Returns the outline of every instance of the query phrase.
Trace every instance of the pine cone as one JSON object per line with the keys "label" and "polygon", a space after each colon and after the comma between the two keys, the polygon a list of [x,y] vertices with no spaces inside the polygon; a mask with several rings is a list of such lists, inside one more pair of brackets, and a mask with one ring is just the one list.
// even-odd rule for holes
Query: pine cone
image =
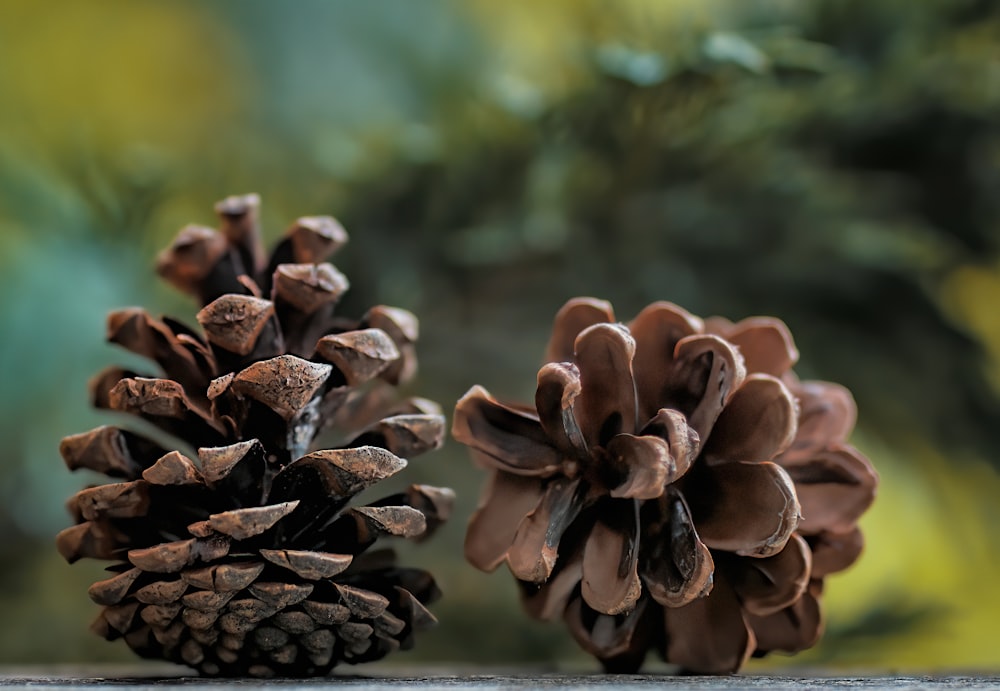
{"label": "pine cone", "polygon": [[578,643],[612,671],[637,671],[650,648],[685,670],[703,673],[734,673],[751,654],[805,649],[818,641],[822,626],[820,598],[824,576],[848,567],[859,556],[863,540],[856,521],[873,501],[878,478],[867,459],[845,441],[855,422],[855,404],[846,388],[822,382],[798,382],[790,370],[799,357],[785,324],[773,318],[751,318],[735,324],[715,317],[704,321],[669,303],[652,303],[627,325],[616,323],[610,303],[575,298],[558,312],[544,365],[539,372],[534,408],[504,404],[480,387],[473,387],[457,404],[452,435],[472,449],[475,460],[491,474],[466,536],[465,556],[476,567],[490,572],[505,561],[520,585],[526,611],[543,620],[562,615]]}
{"label": "pine cone", "polygon": [[[333,308],[349,284],[325,258],[347,241],[343,229],[330,217],[299,218],[267,259],[260,250],[256,195],[229,198],[217,204],[223,231],[187,226],[159,259],[157,272],[204,304],[197,316],[204,335],[172,319],[156,319],[140,309],[117,310],[108,319],[109,340],[158,363],[164,379],[111,367],[92,380],[94,404],[151,422],[142,433],[109,426],[63,439],[60,452],[70,469],[91,469],[120,481],[84,489],[68,502],[77,524],[59,533],[56,545],[69,562],[85,557],[112,561],[110,577],[91,586],[90,597],[103,607],[93,629],[109,640],[121,638],[139,655],[188,665],[207,675],[300,676],[326,674],[336,663],[370,661],[413,644],[413,632],[436,621],[424,606],[439,595],[433,578],[424,571],[395,566],[392,551],[368,551],[381,535],[422,538],[448,516],[454,496],[451,490],[418,485],[364,506],[349,507],[351,497],[402,470],[408,458],[441,445],[445,422],[435,405],[420,398],[393,404],[394,385],[413,374],[417,319],[401,309],[374,306],[358,321],[335,316]],[[335,436],[333,447],[310,451],[320,432]]]}

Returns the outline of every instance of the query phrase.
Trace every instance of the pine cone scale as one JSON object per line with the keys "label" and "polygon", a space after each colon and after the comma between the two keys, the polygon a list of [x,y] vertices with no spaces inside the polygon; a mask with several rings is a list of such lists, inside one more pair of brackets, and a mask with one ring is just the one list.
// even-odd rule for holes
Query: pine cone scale
{"label": "pine cone scale", "polygon": [[875,500],[877,477],[869,461],[852,447],[836,445],[814,455],[810,462],[788,466],[788,472],[795,483],[802,504],[803,518],[800,529],[804,535],[810,535],[823,531],[840,532],[849,531]]}
{"label": "pine cone scale", "polygon": [[610,464],[625,477],[620,484],[611,489],[610,496],[617,498],[654,499],[662,495],[664,487],[675,480],[683,471],[678,469],[668,442],[661,438],[650,435],[639,436],[622,433],[613,437],[607,445],[607,452],[611,459]]}
{"label": "pine cone scale", "polygon": [[786,471],[772,462],[732,462],[714,466],[703,466],[700,473],[687,475],[688,484],[686,495],[698,499],[689,501],[697,532],[706,545],[711,548],[749,556],[771,556],[782,549],[798,525],[801,510],[794,486]]}
{"label": "pine cone scale", "polygon": [[741,385],[745,376],[745,369],[742,358],[730,344],[713,335],[693,335],[680,340],[675,348],[671,372],[661,399],[670,405],[666,406],[677,410],[686,416],[688,425],[697,433],[699,440],[705,445],[717,418],[721,413],[731,393]]}
{"label": "pine cone scale", "polygon": [[576,592],[582,577],[582,549],[576,548],[570,556],[564,558],[557,563],[559,567],[546,582],[539,584],[521,583],[522,599],[526,609],[537,619],[548,621],[560,616],[565,612],[568,604]]}
{"label": "pine cone scale", "polygon": [[63,439],[60,445],[60,453],[70,471],[84,468],[113,477],[135,480],[142,465],[141,459],[160,456],[166,451],[136,435],[128,433],[112,426],[101,426],[89,432],[70,436]]}
{"label": "pine cone scale", "polygon": [[715,422],[710,437],[703,446],[704,457],[709,462],[730,460],[753,461],[773,459],[786,449],[794,440],[797,430],[798,409],[795,400],[787,388],[777,379],[769,375],[751,374],[733,394]]}
{"label": "pine cone scale", "polygon": [[132,568],[105,580],[96,582],[89,587],[88,594],[95,603],[101,605],[113,605],[118,603],[122,600],[129,589],[142,572],[139,568]]}
{"label": "pine cone scale", "polygon": [[664,399],[663,394],[667,387],[667,378],[671,370],[677,344],[683,339],[703,332],[701,320],[672,303],[660,302],[646,306],[629,324],[629,329],[636,341],[634,364],[635,371],[645,373],[636,382],[640,406],[641,419],[650,419],[663,405]]}
{"label": "pine cone scale", "polygon": [[642,590],[638,573],[639,535],[638,506],[633,500],[612,500],[602,509],[584,545],[582,569],[581,596],[590,608],[603,614],[613,615],[632,610]]}
{"label": "pine cone scale", "polygon": [[504,562],[515,538],[522,518],[535,510],[544,495],[541,486],[527,478],[498,470],[492,472],[487,482],[479,508],[475,511],[469,522],[464,545],[465,558],[475,566],[485,571],[493,571]]}
{"label": "pine cone scale", "polygon": [[645,586],[653,600],[667,607],[678,607],[706,594],[711,590],[715,565],[710,551],[700,538],[695,528],[688,506],[680,492],[670,487],[657,508],[657,514],[649,523],[658,527],[649,533],[642,574]]}
{"label": "pine cone scale", "polygon": [[587,328],[596,324],[616,322],[610,302],[589,298],[578,298],[569,301],[559,311],[554,320],[553,329],[546,352],[545,362],[570,362],[574,358],[576,338]]}
{"label": "pine cone scale", "polygon": [[545,433],[553,442],[557,449],[567,456],[587,457],[588,447],[576,418],[575,404],[582,390],[581,375],[578,367],[571,363],[547,363],[538,373],[535,403],[540,423]]}
{"label": "pine cone scale", "polygon": [[727,580],[717,573],[712,592],[681,607],[664,609],[667,659],[680,665],[684,668],[718,674],[734,673],[745,663],[757,646],[756,636],[744,619],[738,597]]}
{"label": "pine cone scale", "polygon": [[297,508],[300,502],[296,500],[271,505],[238,509],[216,514],[210,514],[206,526],[212,531],[226,535],[236,540],[243,540],[260,534],[273,527],[279,521]]}
{"label": "pine cone scale", "polygon": [[[225,591],[215,590],[199,590],[187,593],[182,598],[182,605],[188,609],[201,614],[216,613],[233,599],[236,594],[235,590]],[[182,578],[175,582],[182,584],[185,591],[189,584]],[[137,600],[143,601],[137,594]],[[151,585],[160,585],[156,583]]]}
{"label": "pine cone scale", "polygon": [[520,580],[540,584],[548,579],[554,567],[559,543],[565,531],[583,508],[586,488],[578,477],[574,480],[556,480],[549,484],[544,496],[532,512],[521,521],[507,554],[507,559],[510,570]]}
{"label": "pine cone scale", "polygon": [[588,448],[605,447],[612,437],[624,431],[631,432],[637,428],[636,395],[631,363],[635,350],[635,342],[625,328],[610,324],[596,324],[581,332],[575,343],[576,365],[580,374],[581,392],[575,401],[574,411]]}
{"label": "pine cone scale", "polygon": [[804,593],[808,584],[812,567],[811,553],[804,539],[798,535],[793,535],[784,548],[775,555],[756,559],[730,559],[722,561],[718,564],[724,571],[728,581],[736,592],[743,608],[749,615],[764,616],[774,614],[794,604]]}
{"label": "pine cone scale", "polygon": [[822,634],[824,622],[819,600],[822,588],[818,580],[812,580],[801,597],[792,605],[778,612],[765,617],[761,617],[751,614],[746,618],[756,634],[759,648],[763,650],[776,650],[792,653],[814,646]]}
{"label": "pine cone scale", "polygon": [[833,441],[844,442],[856,424],[857,411],[853,398],[847,389],[839,385],[826,382],[812,381],[802,382],[792,381],[789,385],[789,389],[799,402],[800,411],[797,433],[795,439],[788,449],[781,454],[780,460],[785,466],[809,460],[816,454],[821,452]]}
{"label": "pine cone scale", "polygon": [[277,550],[261,549],[259,552],[262,557],[273,564],[292,571],[305,580],[312,581],[332,578],[347,569],[353,561],[353,555],[347,554],[335,554],[323,552],[296,550]]}
{"label": "pine cone scale", "polygon": [[736,346],[743,357],[748,371],[779,377],[790,370],[798,362],[799,354],[787,326],[779,320],[767,317],[752,317],[741,321],[740,324],[730,325],[719,330],[729,342]]}
{"label": "pine cone scale", "polygon": [[534,417],[501,404],[480,387],[474,387],[462,397],[456,407],[452,430],[453,437],[460,442],[468,444],[482,453],[481,459],[499,470],[514,474],[530,476],[549,476],[557,472],[563,461],[563,455],[547,442],[541,423]]}
{"label": "pine cone scale", "polygon": [[188,587],[186,583],[179,579],[172,581],[159,581],[140,588],[134,592],[136,598],[140,603],[154,605],[162,605],[176,602],[186,592]]}
{"label": "pine cone scale", "polygon": [[141,478],[150,484],[166,486],[171,485],[204,485],[206,480],[193,461],[177,451],[173,451],[163,455],[152,465],[142,471]]}
{"label": "pine cone scale", "polygon": [[253,353],[258,343],[265,342],[275,343],[275,333],[269,334],[270,338],[264,338],[265,327],[276,328],[274,321],[274,304],[270,301],[252,296],[228,294],[224,295],[205,306],[195,317],[202,328],[209,343],[217,348],[215,355],[220,356],[219,350],[245,357]]}

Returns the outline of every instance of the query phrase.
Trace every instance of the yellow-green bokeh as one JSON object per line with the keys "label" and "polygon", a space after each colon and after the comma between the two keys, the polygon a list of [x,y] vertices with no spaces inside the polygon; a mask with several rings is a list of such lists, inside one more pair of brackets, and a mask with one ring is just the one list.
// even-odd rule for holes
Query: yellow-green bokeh
{"label": "yellow-green bokeh", "polygon": [[[133,303],[191,318],[193,307],[150,278],[154,253],[185,222],[211,223],[210,204],[228,193],[261,192],[270,239],[299,214],[340,212],[356,189],[379,189],[369,207],[393,206],[393,184],[364,186],[469,141],[523,141],[534,125],[501,118],[487,93],[509,109],[533,109],[570,97],[593,78],[584,55],[598,46],[628,45],[641,58],[710,31],[718,32],[721,50],[750,71],[756,54],[731,34],[745,22],[777,52],[803,9],[789,2],[510,2],[448,2],[294,3],[281,10],[262,2],[111,0],[44,3],[2,0],[0,8],[0,280],[8,305],[0,311],[3,431],[9,443],[0,455],[0,496],[10,507],[1,601],[0,663],[130,659],[124,648],[99,641],[85,630],[94,610],[84,591],[100,567],[64,564],[51,547],[63,499],[86,479],[69,476],[58,459],[58,439],[105,420],[87,409],[86,379],[101,366],[124,357],[101,344],[104,312]],[[988,668],[1000,663],[992,626],[1000,614],[997,459],[943,446],[919,426],[887,432],[865,427],[866,407],[883,404],[862,400],[858,445],[870,455],[883,478],[878,501],[864,520],[868,551],[854,569],[830,580],[827,602],[833,642],[794,660],[780,658],[755,665],[819,665],[870,670]],[[426,336],[418,391],[438,398],[446,408],[473,383],[508,385],[507,395],[528,395],[548,324],[526,308],[519,343],[505,348],[475,334],[495,306],[473,315],[439,300],[419,279],[434,270],[407,270],[408,248],[438,236],[423,227],[386,228],[373,225],[351,250],[358,265],[344,268],[366,298],[402,301],[447,337]],[[439,629],[405,661],[474,661],[510,666],[531,652],[531,664],[588,665],[562,631],[521,618],[509,577],[476,573],[460,559],[462,526],[475,504],[479,476],[453,444],[419,462],[418,477],[455,485],[461,495],[455,522],[428,548],[406,552],[439,572],[446,592]],[[859,262],[889,246],[926,278],[927,292],[957,332],[967,333],[989,356],[982,373],[995,397],[1000,387],[1000,263],[988,256],[941,263],[949,248],[923,242],[918,222],[895,218],[878,228],[845,227],[838,242],[856,248]],[[509,227],[460,229],[453,246],[433,248],[440,257],[522,251],[525,261],[511,263],[511,282],[537,271],[538,256],[576,242],[574,225],[559,215],[558,185],[545,183],[546,175],[571,177],[586,189],[611,189],[625,171],[585,168],[590,158],[569,151],[535,168],[533,204],[548,208],[514,233]],[[730,143],[748,153],[737,164],[752,168],[765,163],[784,123],[809,105],[763,82],[734,82],[725,100],[757,124],[751,130],[734,118]],[[970,110],[998,88],[980,62],[985,46],[1000,40],[1000,19],[925,47],[932,68],[973,70],[973,85],[956,73],[934,83],[935,97]],[[715,91],[634,116],[647,128],[693,127],[721,97]],[[905,87],[905,75],[876,94],[858,94],[857,68],[845,57],[825,94],[836,103],[876,102]],[[878,635],[878,613],[900,611],[914,619],[890,635]],[[798,59],[827,67],[837,61],[819,44],[801,47]],[[576,275],[574,286],[551,284],[545,300],[556,305],[584,280]],[[857,192],[830,176],[831,205]],[[887,64],[911,55],[905,34],[886,55]],[[826,352],[802,353],[810,368],[822,374]],[[699,147],[699,132],[678,132],[679,147]],[[723,186],[746,172],[719,169]],[[495,365],[470,358],[484,353],[499,358]],[[896,194],[890,180],[873,194]],[[887,391],[885,404],[907,409]],[[921,41],[916,19],[911,41]]]}

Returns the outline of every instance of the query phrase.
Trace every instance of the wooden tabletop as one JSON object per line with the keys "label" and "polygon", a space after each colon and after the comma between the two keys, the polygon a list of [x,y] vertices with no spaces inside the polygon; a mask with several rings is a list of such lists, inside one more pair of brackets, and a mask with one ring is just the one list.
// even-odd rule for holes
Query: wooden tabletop
{"label": "wooden tabletop", "polygon": [[869,690],[950,689],[1000,689],[1000,675],[870,676],[782,676],[742,675],[718,677],[647,675],[615,675],[475,673],[452,674],[446,671],[434,670],[362,675],[340,674],[318,679],[209,679],[183,676],[176,669],[153,666],[137,668],[0,668],[0,686],[13,688],[76,689],[86,688],[185,689],[238,686],[242,689],[263,689],[278,686],[288,689],[313,689],[336,686],[358,691],[393,689],[446,689],[453,691],[496,689],[558,689],[573,690],[609,688],[628,690],[675,689],[721,690],[744,689],[865,689]]}

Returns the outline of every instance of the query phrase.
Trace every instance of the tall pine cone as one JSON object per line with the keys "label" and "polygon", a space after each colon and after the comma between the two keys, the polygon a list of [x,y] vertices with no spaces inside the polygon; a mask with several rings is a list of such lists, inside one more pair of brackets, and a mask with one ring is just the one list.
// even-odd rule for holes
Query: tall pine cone
{"label": "tall pine cone", "polygon": [[[64,439],[60,451],[70,469],[89,468],[119,481],[83,489],[68,502],[77,525],[59,533],[57,547],[69,562],[85,557],[112,561],[110,577],[91,586],[90,597],[103,607],[93,629],[110,640],[122,637],[138,655],[184,663],[208,675],[321,675],[340,662],[365,662],[412,645],[414,631],[435,622],[425,605],[439,595],[433,578],[424,571],[395,566],[391,550],[368,551],[381,535],[421,538],[450,514],[452,490],[419,485],[363,506],[348,506],[353,496],[403,469],[408,458],[441,445],[445,421],[434,404],[420,399],[393,404],[394,385],[413,374],[417,319],[403,310],[379,306],[356,321],[336,316],[333,308],[348,286],[346,278],[324,259],[348,239],[332,217],[299,218],[268,258],[260,250],[256,195],[220,201],[221,231],[188,225],[158,260],[158,273],[205,305],[197,316],[204,335],[172,319],[156,319],[140,309],[117,310],[108,319],[109,340],[159,364],[163,379],[111,367],[92,380],[94,404],[151,422],[139,433],[110,425]],[[322,431],[334,436],[334,448],[311,449]]]}
{"label": "tall pine cone", "polygon": [[474,566],[490,572],[505,561],[520,585],[528,614],[546,620],[562,615],[578,643],[613,671],[637,671],[650,648],[689,672],[726,673],[737,671],[750,655],[777,650],[794,652],[814,645],[822,631],[820,600],[825,575],[847,568],[860,554],[863,540],[856,521],[873,501],[878,479],[868,460],[845,442],[855,423],[855,403],[846,388],[823,382],[799,382],[790,370],[799,357],[785,324],[773,318],[751,318],[735,324],[718,318],[703,320],[668,302],[652,303],[627,325],[617,323],[609,303],[587,298],[570,300],[557,314],[545,364],[539,372],[534,407],[504,404],[476,386],[458,402],[452,433],[491,474],[480,504],[467,529],[465,555]]}

